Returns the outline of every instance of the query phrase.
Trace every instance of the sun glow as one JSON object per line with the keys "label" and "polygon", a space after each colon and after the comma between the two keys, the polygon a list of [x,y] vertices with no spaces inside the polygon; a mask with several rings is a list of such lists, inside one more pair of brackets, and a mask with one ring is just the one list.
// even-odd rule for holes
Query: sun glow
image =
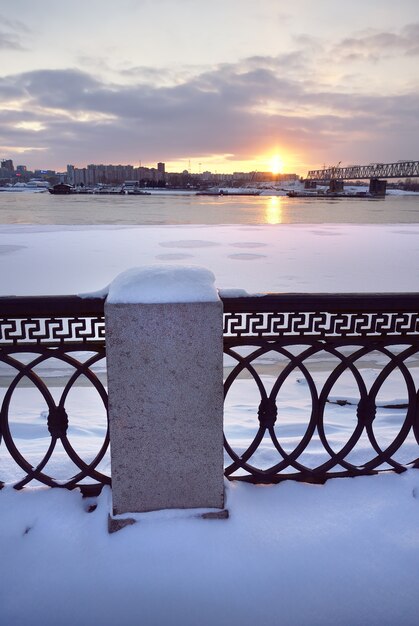
{"label": "sun glow", "polygon": [[34,132],[38,132],[44,130],[45,130],[45,126],[40,122],[36,121],[22,121],[15,125],[15,128],[34,131]]}
{"label": "sun glow", "polygon": [[276,154],[271,158],[270,163],[270,170],[272,174],[276,175],[282,172],[283,172],[284,167],[284,163],[280,156]]}

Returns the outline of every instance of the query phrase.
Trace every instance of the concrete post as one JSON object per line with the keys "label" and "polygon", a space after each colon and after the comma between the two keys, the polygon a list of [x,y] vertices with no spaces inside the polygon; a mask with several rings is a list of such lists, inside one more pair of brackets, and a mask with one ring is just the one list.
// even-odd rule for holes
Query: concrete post
{"label": "concrete post", "polygon": [[[215,291],[212,273],[198,268],[157,268],[145,270],[146,278],[133,272],[122,290],[112,282],[105,308],[107,354],[113,512],[117,514],[141,512],[166,508],[222,508],[224,503],[223,474],[223,457],[222,304]],[[160,287],[150,299],[149,284],[157,281]],[[169,301],[174,299],[190,300],[197,296],[205,301]],[[179,277],[183,280],[179,293],[175,293]],[[202,287],[202,275],[207,277],[207,284]],[[169,300],[156,303],[156,299]]]}

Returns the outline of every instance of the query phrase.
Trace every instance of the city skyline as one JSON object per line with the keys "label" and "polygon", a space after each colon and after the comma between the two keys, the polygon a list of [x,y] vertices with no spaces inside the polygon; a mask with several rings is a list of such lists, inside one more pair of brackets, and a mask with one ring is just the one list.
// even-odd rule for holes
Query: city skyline
{"label": "city skyline", "polygon": [[121,0],[117,7],[75,0],[70,7],[43,0],[41,7],[25,0],[19,0],[0,10],[0,158],[27,164],[30,169],[42,167],[62,171],[69,162],[80,168],[89,163],[115,163],[151,166],[163,159],[170,171],[280,171],[304,173],[310,169],[329,165],[417,159],[419,94],[419,7],[416,0],[401,0],[396,6],[388,0],[353,1],[350,10],[331,0],[318,1],[296,0],[291,6],[271,0],[262,0],[257,5],[249,0],[213,0],[143,1]]}
{"label": "city skyline", "polygon": [[129,169],[137,171],[159,171],[165,173],[198,175],[209,174],[218,174],[227,176],[235,174],[261,174],[275,176],[279,176],[291,174],[295,176],[296,172],[290,172],[286,171],[280,167],[280,161],[276,158],[272,159],[271,167],[265,171],[260,170],[251,170],[244,172],[236,171],[227,173],[207,170],[202,171],[201,162],[198,169],[194,169],[190,160],[188,163],[188,167],[180,171],[166,170],[166,162],[160,161],[154,164],[144,165],[141,163],[137,165],[130,163],[87,163],[76,166],[69,164],[62,170],[54,170],[43,167],[31,168],[25,164],[21,163],[14,163],[13,159],[4,159],[0,158],[0,181],[2,174],[9,172],[14,175],[31,174],[52,174],[61,175],[67,173],[71,169],[87,170],[91,168],[114,168]]}

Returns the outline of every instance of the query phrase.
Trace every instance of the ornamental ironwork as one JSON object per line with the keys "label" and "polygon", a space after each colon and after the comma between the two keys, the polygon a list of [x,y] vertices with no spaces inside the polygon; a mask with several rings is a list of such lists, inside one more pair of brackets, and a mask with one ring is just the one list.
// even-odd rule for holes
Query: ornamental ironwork
{"label": "ornamental ironwork", "polygon": [[345,337],[349,339],[353,337],[374,337],[381,338],[385,336],[406,337],[419,335],[419,319],[417,313],[332,313],[307,312],[303,313],[293,312],[260,313],[236,313],[226,314],[224,330],[226,339],[234,337],[254,336],[273,337],[303,337],[322,338]]}
{"label": "ornamental ironwork", "polygon": [[[330,477],[372,474],[386,470],[403,471],[409,464],[419,468],[419,419],[418,415],[419,377],[419,294],[328,294],[306,295],[283,294],[239,299],[224,298],[226,374],[225,381],[225,447],[227,462],[226,477],[260,483],[270,483],[288,479],[322,483]],[[230,414],[245,406],[246,432],[235,422],[231,425]],[[397,398],[387,397],[384,391],[391,380],[397,384]],[[290,398],[294,392],[299,398],[294,408]],[[345,393],[338,394],[343,380]],[[250,388],[254,396],[246,400]],[[248,426],[252,415],[254,427]]]}
{"label": "ornamental ironwork", "polygon": [[[0,298],[0,390],[2,399],[0,417],[0,450],[3,470],[13,462],[19,466],[19,477],[14,486],[18,489],[30,483],[69,488],[79,487],[85,495],[96,495],[105,484],[110,484],[110,475],[102,467],[108,468],[109,438],[107,415],[107,394],[104,376],[105,368],[105,348],[103,299],[87,299],[66,296],[34,298]],[[80,395],[80,387],[87,388],[96,394],[102,419],[100,427],[96,424],[96,443],[100,441],[97,450],[80,452],[77,445],[81,433],[89,430],[89,407],[77,406],[71,402],[72,394]],[[25,410],[19,409],[19,399],[26,394],[38,408],[25,405]],[[36,451],[25,433],[26,429],[37,439]]]}
{"label": "ornamental ironwork", "polygon": [[8,345],[21,346],[25,344],[34,345],[62,345],[70,342],[74,344],[104,344],[105,340],[104,305],[104,299],[100,298],[85,299],[77,296],[66,296],[50,297],[10,298],[0,297],[0,346]]}

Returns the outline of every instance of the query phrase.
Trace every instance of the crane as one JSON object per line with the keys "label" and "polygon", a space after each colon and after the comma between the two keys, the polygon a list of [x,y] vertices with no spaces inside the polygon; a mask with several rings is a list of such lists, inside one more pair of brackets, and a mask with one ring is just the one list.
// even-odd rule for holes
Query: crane
{"label": "crane", "polygon": [[336,166],[330,166],[330,168],[329,168],[331,173],[330,175],[330,179],[334,179],[335,178],[336,170],[338,170],[341,164],[341,161],[339,161]]}

